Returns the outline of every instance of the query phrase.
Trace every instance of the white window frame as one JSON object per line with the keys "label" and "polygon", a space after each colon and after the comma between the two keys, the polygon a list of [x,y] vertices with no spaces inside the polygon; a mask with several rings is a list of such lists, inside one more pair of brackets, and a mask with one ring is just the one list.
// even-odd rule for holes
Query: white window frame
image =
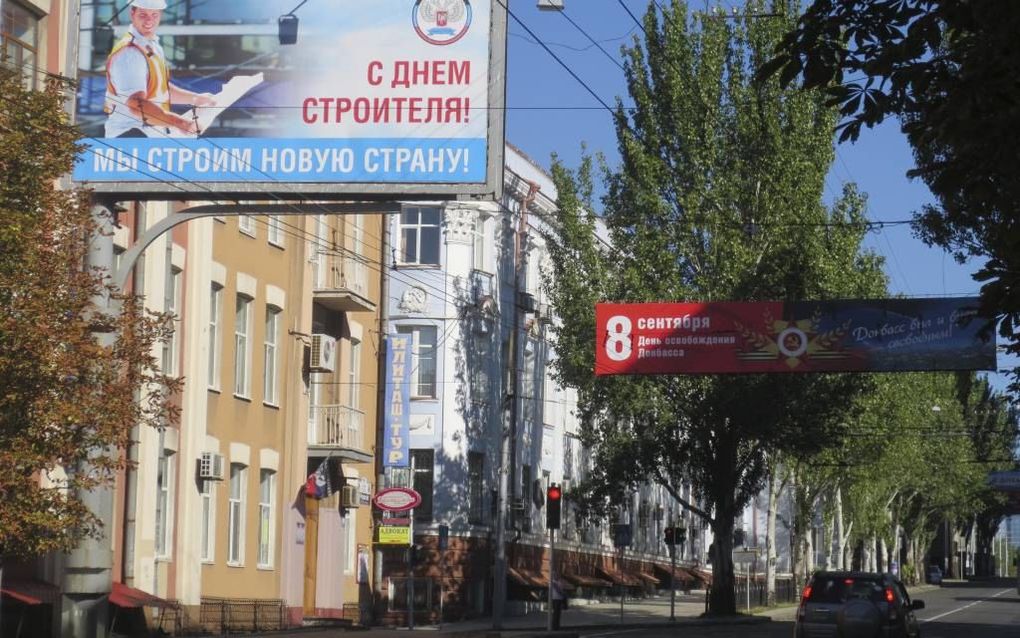
{"label": "white window frame", "polygon": [[267,469],[261,469],[260,474],[258,514],[259,528],[257,563],[257,569],[273,569],[274,563],[275,541],[275,509],[276,487],[276,471]]}
{"label": "white window frame", "polygon": [[[241,463],[231,463],[228,490],[228,545],[227,562],[228,566],[240,567],[244,565],[245,549],[245,505],[247,486],[247,466]],[[235,475],[237,479],[235,484]]]}
{"label": "white window frame", "polygon": [[155,555],[158,560],[170,560],[173,554],[174,486],[174,459],[175,455],[172,450],[163,449],[157,461],[157,465],[155,533]]}
{"label": "white window frame", "polygon": [[[399,238],[400,246],[399,253],[400,263],[404,265],[419,266],[439,266],[441,261],[442,235],[441,231],[442,219],[442,209],[435,206],[408,206],[403,208],[399,220]],[[425,228],[436,228],[436,262],[422,262],[422,236]],[[408,248],[405,241],[405,230],[414,230],[415,255],[413,260],[408,258]],[[436,210],[436,224],[427,224],[421,222],[424,211]],[[404,216],[412,212],[416,212],[416,218],[414,222],[405,222]]]}
{"label": "white window frame", "polygon": [[354,573],[356,566],[357,544],[356,544],[357,514],[356,510],[349,510],[343,520],[345,540],[345,549],[344,574],[350,574]]}
{"label": "white window frame", "polygon": [[264,341],[263,350],[264,359],[263,372],[263,400],[266,405],[277,406],[279,401],[278,390],[278,350],[280,317],[282,313],[281,309],[267,304],[266,308]]}
{"label": "white window frame", "polygon": [[206,479],[201,481],[200,494],[202,505],[202,535],[200,551],[200,560],[204,563],[213,563],[215,559],[216,521],[216,481]]}
{"label": "white window frame", "polygon": [[251,375],[251,339],[252,315],[251,311],[254,300],[246,295],[238,294],[236,298],[235,309],[234,344],[234,396],[246,399],[250,399]]}
{"label": "white window frame", "polygon": [[280,216],[276,215],[269,215],[267,221],[267,239],[269,244],[277,247],[284,248],[284,243],[283,222]]}
{"label": "white window frame", "polygon": [[347,406],[354,409],[360,409],[360,403],[361,351],[361,341],[352,338],[350,341],[350,351],[348,363],[347,378]]}
{"label": "white window frame", "polygon": [[222,307],[223,287],[217,283],[213,282],[210,288],[210,317],[209,321],[208,388],[216,391],[220,391],[220,368],[222,332]]}
{"label": "white window frame", "polygon": [[180,334],[182,322],[180,315],[183,277],[183,270],[172,266],[166,282],[166,288],[164,296],[164,310],[171,318],[173,328],[172,332],[162,345],[162,372],[168,376],[173,377],[179,376],[180,360],[179,354],[180,342]]}
{"label": "white window frame", "polygon": [[[438,327],[429,325],[413,325],[409,326],[398,326],[398,334],[410,334],[412,338],[412,356],[410,364],[409,382],[411,390],[411,399],[436,399],[438,394]],[[420,369],[421,355],[424,348],[429,348],[433,365],[433,372],[434,380],[431,394],[421,392]],[[432,342],[423,347],[421,339],[423,332],[429,332],[433,337]]]}
{"label": "white window frame", "polygon": [[487,216],[477,212],[473,227],[473,269],[477,271],[489,273],[491,271],[488,265],[488,243],[486,239]]}
{"label": "white window frame", "polygon": [[238,215],[238,228],[241,233],[252,237],[256,237],[255,220],[253,216],[249,215]]}

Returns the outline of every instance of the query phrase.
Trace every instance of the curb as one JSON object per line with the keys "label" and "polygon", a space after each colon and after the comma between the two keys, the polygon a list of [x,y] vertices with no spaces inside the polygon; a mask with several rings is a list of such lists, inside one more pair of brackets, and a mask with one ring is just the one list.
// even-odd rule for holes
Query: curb
{"label": "curb", "polygon": [[668,627],[738,626],[747,625],[758,625],[773,622],[768,616],[732,616],[734,617],[679,618],[675,621],[662,621],[638,623],[626,623],[609,625],[602,623],[577,624],[551,632],[541,627],[527,627],[499,630],[485,629],[444,632],[444,636],[451,638],[575,638],[580,630],[611,628],[615,630],[648,629],[660,629]]}

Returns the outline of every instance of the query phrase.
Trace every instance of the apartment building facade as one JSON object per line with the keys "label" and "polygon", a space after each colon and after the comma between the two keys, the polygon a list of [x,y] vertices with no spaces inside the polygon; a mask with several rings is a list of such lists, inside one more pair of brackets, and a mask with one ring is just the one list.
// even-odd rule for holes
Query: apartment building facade
{"label": "apartment building facade", "polygon": [[[362,238],[379,227],[379,216],[228,215],[194,220],[155,241],[144,253],[138,289],[152,310],[174,314],[176,331],[160,353],[166,373],[184,377],[180,423],[160,431],[140,430],[131,453],[138,466],[124,477],[114,549],[122,585],[169,602],[152,604],[166,629],[201,626],[209,630],[263,628],[300,623],[304,618],[351,616],[363,603],[368,575],[356,573],[358,551],[365,555],[371,539],[370,519],[356,514],[359,499],[369,496],[375,411],[374,391],[362,379],[374,379],[377,357],[372,345],[379,282],[367,265],[380,263],[379,246]],[[123,224],[117,239],[155,223],[180,204],[150,203],[136,205],[136,218]],[[335,493],[322,499],[307,496],[308,476],[325,463],[331,467]],[[163,617],[169,604],[178,609],[170,620]]]}
{"label": "apartment building facade", "polygon": [[[650,590],[670,581],[669,555],[662,539],[665,525],[685,520],[693,539],[683,547],[679,561],[692,569],[679,571],[676,578],[706,581],[711,575],[703,569],[711,533],[690,519],[660,486],[643,486],[619,510],[616,521],[581,521],[570,504],[570,488],[585,477],[591,460],[580,444],[576,391],[557,386],[551,375],[555,352],[550,345],[557,320],[542,288],[552,269],[545,238],[556,231],[551,223],[556,195],[551,179],[539,166],[510,145],[506,150],[503,202],[454,202],[407,206],[390,223],[394,258],[388,269],[388,303],[384,322],[387,334],[410,336],[412,345],[408,468],[380,468],[385,485],[415,488],[424,500],[413,512],[414,555],[402,546],[377,545],[381,622],[395,625],[410,623],[410,607],[416,623],[489,614],[493,607],[499,477],[504,429],[511,434],[507,519],[508,613],[521,613],[540,602],[549,579],[549,545],[543,505],[547,485],[558,482],[568,493],[557,543],[557,570],[577,596],[600,596],[623,589]],[[612,524],[629,524],[634,532],[631,546],[621,552],[613,546]]]}

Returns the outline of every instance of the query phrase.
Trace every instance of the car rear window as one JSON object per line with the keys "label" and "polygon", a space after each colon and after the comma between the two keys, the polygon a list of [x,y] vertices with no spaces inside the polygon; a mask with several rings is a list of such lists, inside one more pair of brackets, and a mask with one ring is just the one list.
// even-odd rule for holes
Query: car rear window
{"label": "car rear window", "polygon": [[883,602],[885,598],[884,586],[880,580],[865,578],[856,578],[836,576],[815,576],[812,581],[808,602],[817,602],[833,604],[843,603],[851,599],[863,599],[875,602]]}

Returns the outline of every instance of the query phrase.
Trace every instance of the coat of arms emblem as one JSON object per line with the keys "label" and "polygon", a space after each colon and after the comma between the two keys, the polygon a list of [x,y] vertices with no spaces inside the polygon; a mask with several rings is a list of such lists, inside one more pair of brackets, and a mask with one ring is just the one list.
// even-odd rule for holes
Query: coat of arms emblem
{"label": "coat of arms emblem", "polygon": [[412,19],[415,30],[422,39],[431,44],[438,45],[448,45],[460,40],[467,32],[471,24],[472,8],[469,0],[416,0],[414,5]]}

